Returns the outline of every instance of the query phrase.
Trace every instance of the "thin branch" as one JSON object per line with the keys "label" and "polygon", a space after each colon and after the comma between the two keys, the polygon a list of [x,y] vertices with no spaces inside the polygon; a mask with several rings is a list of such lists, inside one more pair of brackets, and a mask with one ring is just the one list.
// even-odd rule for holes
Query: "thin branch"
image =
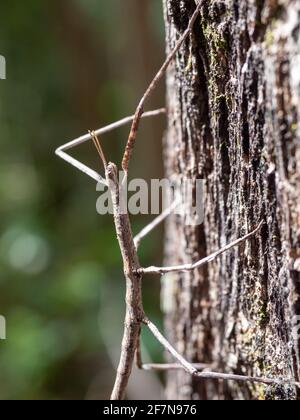
{"label": "thin branch", "polygon": [[171,267],[157,267],[153,266],[146,268],[142,268],[140,271],[144,274],[158,274],[160,275],[175,272],[187,272],[192,271],[210,262],[215,260],[220,255],[236,246],[240,245],[248,239],[256,234],[261,228],[265,221],[261,221],[259,225],[255,230],[241,238],[227,245],[214,253],[195,263],[182,265]]}
{"label": "thin branch", "polygon": [[118,171],[117,167],[113,163],[109,163],[106,169],[106,178],[111,194],[113,206],[114,220],[116,232],[123,261],[124,270],[124,274],[126,281],[126,311],[122,344],[121,354],[114,386],[111,396],[111,400],[120,400],[124,398],[128,382],[132,369],[140,335],[141,326],[141,322],[144,317],[141,288],[141,276],[139,272],[140,265],[133,239],[131,225],[128,213],[122,212],[124,198],[119,187]]}
{"label": "thin branch", "polygon": [[178,353],[175,349],[168,341],[160,332],[156,326],[147,318],[143,320],[144,324],[148,326],[148,327],[155,337],[163,346],[183,367],[187,372],[193,375],[197,373],[198,372],[197,370],[191,363],[187,362],[185,358]]}
{"label": "thin branch", "polygon": [[[140,368],[141,369],[147,371],[153,371],[151,370],[160,371],[181,370],[185,370],[181,364],[177,363],[162,363],[158,364],[152,363],[148,363],[146,364],[142,364]],[[193,363],[192,365],[195,369],[200,370],[204,370],[210,368],[211,370],[212,366],[212,365],[201,363]]]}
{"label": "thin branch", "polygon": [[[86,142],[91,140],[92,138],[91,134],[89,133],[73,140],[59,147],[55,152],[56,155],[97,182],[107,186],[106,180],[98,173],[81,162],[72,157],[64,152],[85,143]],[[134,118],[134,115],[125,118],[119,121],[94,131],[96,136],[100,136],[128,124],[132,122]],[[142,118],[149,118],[158,116],[167,113],[165,108],[154,110],[143,114]]]}
{"label": "thin branch", "polygon": [[219,373],[220,372],[210,372],[206,371],[202,372],[199,372],[195,365],[189,362],[178,353],[175,349],[168,341],[160,332],[156,326],[147,318],[143,320],[155,337],[162,345],[179,363],[186,372],[197,378],[202,379],[212,379],[230,381],[235,381],[247,383],[259,383],[267,385],[271,385],[278,384],[276,385],[289,384],[300,388],[300,383],[288,378],[277,379],[269,378],[264,378],[240,375]]}
{"label": "thin branch", "polygon": [[135,236],[134,240],[136,248],[138,249],[141,242],[145,237],[149,234],[158,226],[165,221],[165,220],[176,208],[179,204],[177,200],[173,202],[171,206],[170,206],[166,209],[156,218],[144,228],[143,228],[141,232]]}
{"label": "thin branch", "polygon": [[[142,359],[141,342],[141,336],[139,336],[137,349],[136,352],[136,364],[138,369],[146,371],[154,371],[152,370],[159,371],[180,370],[184,369],[183,366],[179,363],[143,363]],[[198,370],[205,370],[214,368],[215,364],[194,363],[193,366],[194,367]]]}
{"label": "thin branch", "polygon": [[[129,124],[133,121],[135,116],[131,115],[122,119],[118,121],[101,128],[94,131],[97,136],[101,136]],[[68,150],[85,143],[91,140],[91,134],[86,134],[79,137],[59,147],[57,150]],[[150,118],[166,114],[166,108],[161,108],[156,110],[150,111],[143,114],[142,118]]]}
{"label": "thin branch", "polygon": [[64,150],[57,149],[55,153],[59,157],[77,169],[81,172],[87,175],[98,183],[107,186],[107,184],[104,178],[98,173],[81,162],[72,157],[63,151]]}
{"label": "thin branch", "polygon": [[199,14],[202,3],[202,1],[200,1],[196,8],[194,13],[190,20],[187,28],[183,34],[179,39],[174,48],[169,55],[150,84],[139,103],[137,108],[128,139],[123,158],[122,163],[122,168],[127,174],[130,161],[133,151],[140,122],[142,116],[144,112],[144,107],[145,103],[157,86],[160,81],[163,77],[170,64],[174,58],[176,54],[182,45],[189,35]]}

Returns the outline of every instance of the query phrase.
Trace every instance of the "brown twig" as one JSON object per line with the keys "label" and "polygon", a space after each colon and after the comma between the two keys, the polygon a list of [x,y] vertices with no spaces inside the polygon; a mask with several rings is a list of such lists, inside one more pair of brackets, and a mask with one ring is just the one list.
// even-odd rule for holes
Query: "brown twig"
{"label": "brown twig", "polygon": [[140,265],[133,239],[130,221],[127,212],[123,212],[124,206],[122,192],[120,188],[118,177],[118,171],[115,164],[109,163],[106,170],[106,179],[110,189],[112,198],[114,213],[114,219],[117,236],[122,256],[126,281],[126,313],[124,327],[124,333],[122,343],[121,355],[114,387],[111,397],[112,400],[119,400],[124,398],[125,393],[134,360],[135,353],[137,348],[140,332],[141,324],[144,314],[142,303],[141,284],[141,275],[139,272]]}
{"label": "brown twig", "polygon": [[250,233],[241,238],[232,242],[214,253],[195,263],[176,266],[170,267],[157,267],[153,266],[146,268],[139,269],[144,274],[158,274],[160,275],[175,272],[185,272],[192,271],[214,260],[219,256],[232,248],[237,246],[241,244],[251,237],[255,235],[261,228],[264,222],[262,221],[256,229]]}
{"label": "brown twig", "polygon": [[198,16],[202,2],[202,0],[197,6],[195,11],[193,15],[190,20],[187,28],[183,34],[179,39],[174,48],[169,55],[150,84],[139,103],[135,113],[135,117],[133,121],[128,139],[123,158],[122,163],[122,167],[125,173],[127,173],[130,161],[133,151],[138,130],[141,118],[144,112],[144,107],[145,103],[156,87],[164,75],[167,69],[174,58],[177,52],[183,43],[189,35]]}
{"label": "brown twig", "polygon": [[113,390],[111,396],[111,400],[120,400],[124,398],[128,382],[131,372],[135,353],[139,347],[141,324],[144,314],[142,303],[140,266],[138,257],[135,246],[130,222],[128,214],[124,209],[125,206],[122,188],[119,183],[118,170],[115,164],[111,163],[107,164],[106,159],[99,140],[95,132],[89,132],[105,168],[106,182],[111,193],[115,227],[120,248],[124,267],[124,273],[126,280],[126,311],[120,361],[118,366],[116,378]]}

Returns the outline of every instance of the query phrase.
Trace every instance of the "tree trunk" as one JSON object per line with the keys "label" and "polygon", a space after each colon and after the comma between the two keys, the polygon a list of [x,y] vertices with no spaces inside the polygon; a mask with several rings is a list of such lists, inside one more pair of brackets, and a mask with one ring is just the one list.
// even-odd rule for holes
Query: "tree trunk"
{"label": "tree trunk", "polygon": [[[300,370],[300,341],[297,333],[300,311],[300,123],[300,4],[298,0],[205,0],[191,37],[181,49],[167,75],[167,85],[169,121],[165,141],[165,161],[167,176],[205,179],[205,222],[199,227],[186,226],[176,215],[169,218],[166,229],[166,261],[168,265],[196,261],[255,228],[263,218],[265,224],[259,236],[222,256],[215,262],[193,273],[173,274],[163,279],[163,303],[166,329],[169,339],[189,361],[213,364],[215,369],[222,372],[270,377],[290,377],[299,382]],[[168,373],[166,396],[173,399],[297,399],[300,395],[292,385],[268,386],[195,380],[182,371]],[[168,51],[173,47],[180,34],[184,31],[195,8],[195,0],[163,0],[164,4]]]}

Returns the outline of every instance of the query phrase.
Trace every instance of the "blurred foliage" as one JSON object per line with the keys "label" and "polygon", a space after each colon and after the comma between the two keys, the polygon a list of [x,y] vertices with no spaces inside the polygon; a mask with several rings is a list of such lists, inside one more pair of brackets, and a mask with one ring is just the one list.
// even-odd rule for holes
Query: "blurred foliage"
{"label": "blurred foliage", "polygon": [[[0,313],[7,318],[7,341],[0,341],[0,399],[107,398],[114,376],[113,364],[118,356],[124,306],[124,283],[119,253],[110,216],[98,217],[95,210],[97,195],[95,187],[91,181],[55,157],[53,152],[57,146],[91,129],[96,128],[132,113],[141,94],[164,56],[162,8],[160,0],[28,0],[24,2],[12,0],[1,3],[0,52],[7,59],[7,80],[0,82],[0,124],[1,132],[0,181],[1,204],[0,209]],[[160,141],[163,122],[143,124],[133,172],[146,177],[161,176]],[[145,304],[152,317],[160,322],[158,279],[145,284]],[[159,261],[161,253],[160,233],[156,232],[143,244],[141,258],[144,264]],[[126,139],[127,129],[121,130],[105,138],[105,149],[111,159],[119,159]],[[89,144],[73,152],[82,159],[99,169],[97,155]],[[160,357],[160,348],[151,337],[145,334],[145,344],[155,361]],[[160,107],[163,102],[163,90],[154,96],[152,105]],[[135,231],[148,221],[143,218],[135,218]]]}

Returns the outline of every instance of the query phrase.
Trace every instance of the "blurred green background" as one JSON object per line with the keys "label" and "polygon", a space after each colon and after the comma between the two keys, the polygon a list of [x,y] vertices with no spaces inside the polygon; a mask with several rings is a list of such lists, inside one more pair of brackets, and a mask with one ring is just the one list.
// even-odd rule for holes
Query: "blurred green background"
{"label": "blurred green background", "polygon": [[[0,399],[101,399],[108,397],[113,382],[115,364],[118,359],[124,312],[124,282],[119,252],[110,215],[103,217],[96,214],[97,186],[88,178],[54,156],[56,147],[82,134],[133,113],[142,94],[164,57],[164,32],[161,0],[12,0],[1,3],[0,52],[7,59],[7,81],[0,80],[0,122],[1,144],[0,167],[0,313],[7,319],[7,341],[0,341]],[[162,176],[161,141],[165,121],[163,117],[142,123],[131,175],[146,178],[158,178]],[[129,398],[157,398],[161,392],[160,380],[154,375],[135,373],[129,388]],[[119,163],[130,127],[127,127],[106,136],[103,141],[107,157]],[[150,279],[144,283],[145,307],[151,317],[160,325],[159,292],[159,279]],[[162,251],[161,231],[157,231],[142,244],[141,259],[143,264],[160,262]],[[100,163],[92,144],[87,144],[71,153],[99,170]],[[151,336],[143,333],[143,347],[147,358],[157,361],[161,358],[161,349]],[[163,85],[155,94],[148,105],[148,109],[160,108],[164,103]],[[134,232],[150,221],[145,217],[134,217]]]}

